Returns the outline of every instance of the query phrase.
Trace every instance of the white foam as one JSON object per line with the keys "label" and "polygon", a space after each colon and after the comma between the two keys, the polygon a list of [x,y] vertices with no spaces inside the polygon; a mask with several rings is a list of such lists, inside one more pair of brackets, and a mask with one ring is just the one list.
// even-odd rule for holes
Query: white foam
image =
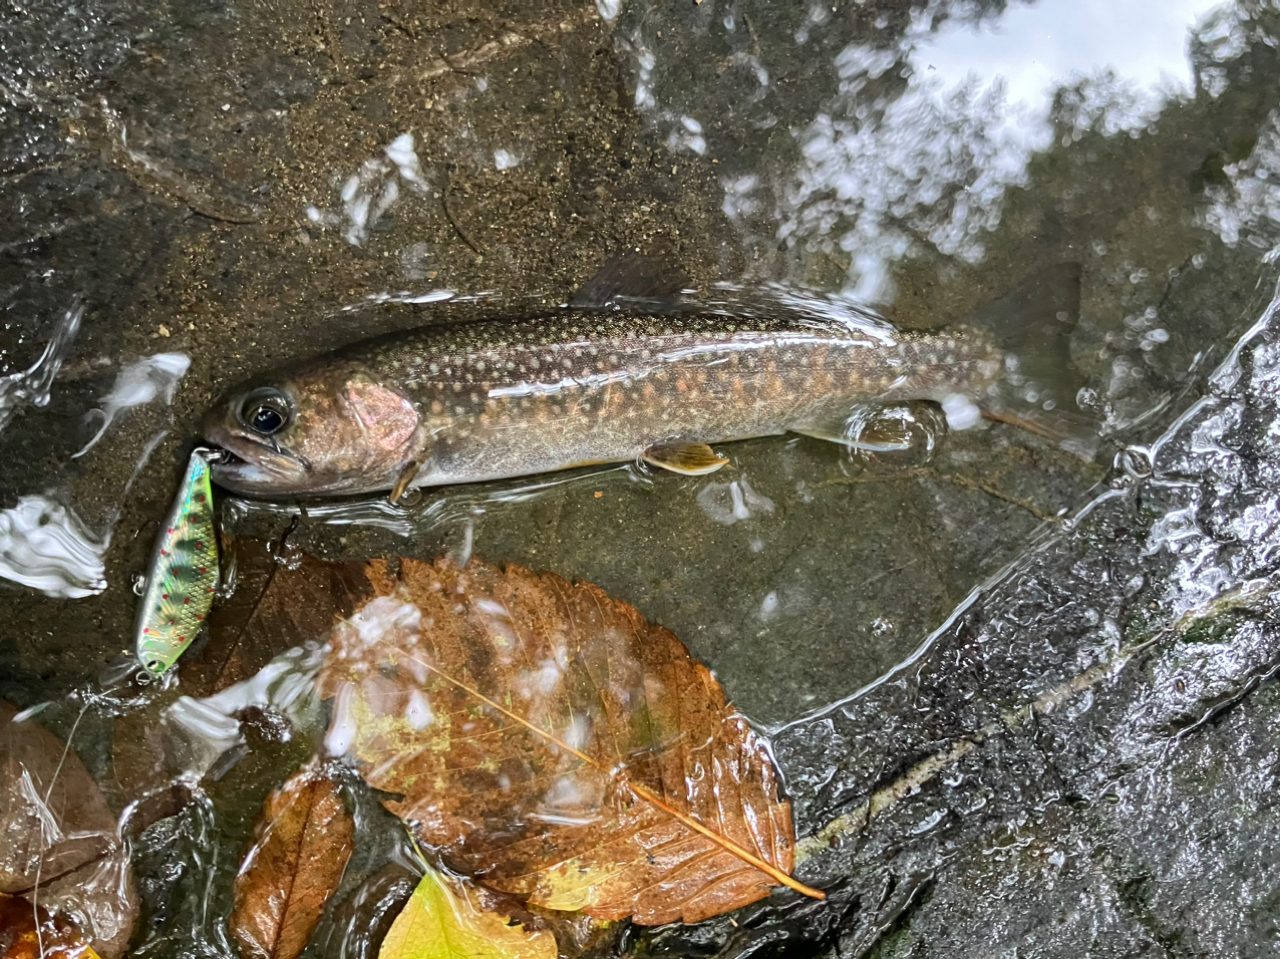
{"label": "white foam", "polygon": [[186,742],[186,775],[201,777],[226,750],[242,741],[238,713],[250,706],[275,710],[285,715],[294,726],[309,726],[316,718],[318,702],[315,692],[315,680],[326,648],[315,642],[308,642],[273,659],[252,677],[205,698],[180,697],[164,711],[165,723]]}
{"label": "white foam", "polygon": [[75,513],[41,495],[29,495],[20,499],[16,506],[0,512],[0,576],[39,590],[55,598],[78,598],[100,593],[106,588],[104,556],[110,540],[109,536],[98,537],[91,533]]}
{"label": "white foam", "polygon": [[129,408],[147,404],[161,397],[166,404],[171,404],[178,385],[190,367],[191,360],[185,353],[156,353],[140,359],[124,367],[118,374],[112,389],[100,400],[101,409],[96,412],[103,418],[99,430],[73,458],[83,456],[99,442],[121,411]]}
{"label": "white foam", "polygon": [[977,425],[981,420],[981,410],[971,399],[960,394],[952,394],[945,399],[941,405],[949,429],[956,431],[969,429]]}
{"label": "white foam", "polygon": [[494,160],[495,166],[498,171],[503,171],[518,166],[521,162],[520,157],[504,149],[498,149],[494,151]]}

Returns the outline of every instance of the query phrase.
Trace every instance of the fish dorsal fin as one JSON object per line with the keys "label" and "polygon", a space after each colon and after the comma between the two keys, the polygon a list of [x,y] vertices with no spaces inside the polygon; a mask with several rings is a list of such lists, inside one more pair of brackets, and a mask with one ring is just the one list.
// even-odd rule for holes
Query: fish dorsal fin
{"label": "fish dorsal fin", "polygon": [[641,460],[653,466],[684,475],[703,475],[714,472],[727,464],[729,460],[715,452],[709,445],[702,443],[686,443],[674,442],[652,446],[641,455]]}
{"label": "fish dorsal fin", "polygon": [[614,254],[595,275],[584,284],[569,301],[569,307],[577,309],[618,309],[630,305],[640,305],[650,309],[666,307],[672,309],[679,307],[681,293],[688,285],[688,280],[666,247],[646,253],[631,248]]}

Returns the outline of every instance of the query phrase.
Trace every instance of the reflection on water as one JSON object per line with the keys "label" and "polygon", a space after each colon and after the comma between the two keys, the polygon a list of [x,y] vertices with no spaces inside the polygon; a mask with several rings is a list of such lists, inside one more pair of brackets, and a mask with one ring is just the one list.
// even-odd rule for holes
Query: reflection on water
{"label": "reflection on water", "polygon": [[388,213],[399,199],[401,182],[413,193],[424,194],[429,193],[429,185],[423,176],[412,133],[403,133],[384,148],[383,156],[365,160],[358,171],[343,181],[339,193],[342,206],[341,215],[309,204],[305,211],[308,221],[320,227],[341,227],[344,238],[353,245],[360,246],[383,215]]}
{"label": "reflection on water", "polygon": [[223,503],[224,520],[230,527],[255,518],[271,516],[305,516],[308,522],[339,526],[359,526],[383,529],[403,537],[424,536],[464,524],[470,519],[505,506],[524,503],[551,496],[567,484],[596,487],[622,481],[647,487],[652,485],[651,475],[638,464],[625,464],[608,468],[549,475],[535,479],[463,486],[454,492],[424,494],[417,489],[396,504],[390,503],[386,496],[298,504],[285,501],[244,499],[228,496]]}
{"label": "reflection on water", "polygon": [[190,367],[190,357],[181,353],[160,353],[140,359],[126,366],[119,372],[112,388],[100,401],[101,408],[95,411],[101,420],[101,425],[88,442],[75,454],[75,458],[81,457],[97,444],[123,410],[152,402],[160,396],[168,404],[172,402],[179,383]]}
{"label": "reflection on water", "polygon": [[1138,111],[1131,116],[1136,121],[1141,113],[1155,114],[1170,97],[1193,95],[1198,84],[1188,50],[1193,31],[1201,40],[1223,34],[1223,15],[1205,23],[1207,13],[1221,9],[1228,18],[1231,5],[1217,0],[1168,0],[1154,17],[1152,5],[1138,0],[1084,0],[1070,4],[1044,0],[1035,4],[1012,3],[1002,15],[965,24],[947,24],[936,34],[921,33],[911,58],[916,71],[936,73],[944,84],[960,83],[972,74],[986,87],[1001,83],[1008,106],[1040,128],[1033,149],[1045,149],[1053,93],[1066,81],[1076,76],[1113,75],[1122,87],[1128,87]]}
{"label": "reflection on water", "polygon": [[[0,433],[17,413],[27,404],[39,408],[48,405],[53,382],[70,354],[83,316],[84,306],[76,305],[65,311],[56,323],[44,349],[30,367],[9,373],[0,380]],[[12,367],[21,361],[6,348],[0,355],[6,367]]]}
{"label": "reflection on water", "polygon": [[[432,322],[556,306],[615,250],[667,235],[699,290],[782,282],[800,298],[841,295],[916,328],[962,319],[1052,263],[1081,262],[1084,300],[1069,347],[1105,439],[1091,462],[1004,424],[971,430],[972,408],[943,410],[951,429],[896,407],[875,426],[934,445],[855,454],[795,436],[732,445],[722,474],[686,479],[622,468],[428,492],[406,508],[376,498],[306,505],[223,499],[226,529],[278,533],[297,517],[289,545],[336,557],[475,555],[590,580],[675,631],[763,729],[795,800],[811,877],[841,877],[841,890],[822,908],[776,901],[754,914],[648,945],[702,954],[838,942],[842,954],[984,955],[993,941],[1044,957],[1084,955],[1100,940],[1216,954],[1261,954],[1274,929],[1276,823],[1271,801],[1274,646],[1276,365],[1269,324],[1231,352],[1270,296],[1280,235],[1280,13],[1273,1],[915,0],[781,4],[764,0],[586,0],[512,6],[498,22],[464,5],[399,2],[357,15],[339,5],[221,7],[180,2],[162,16],[113,0],[91,0],[69,18],[51,8],[0,21],[0,427],[1,693],[68,732],[64,696],[125,648],[136,600],[130,592],[202,412],[218,389],[259,369],[369,334]],[[146,915],[134,941],[137,955],[226,954],[230,879],[264,794],[309,755],[322,724],[312,712],[294,717],[302,736],[272,737],[239,714],[272,700],[272,676],[302,703],[313,664],[280,663],[215,700],[216,722],[178,736],[179,684],[92,710],[73,744],[119,808],[177,771],[207,774],[192,803],[147,829],[134,850]],[[413,883],[383,869],[402,839],[364,793],[366,849],[317,940],[329,953],[368,956]]]}
{"label": "reflection on water", "polygon": [[[880,16],[865,31],[815,5],[789,42],[784,31],[770,32],[779,68],[821,39],[836,51],[826,69],[826,92],[809,115],[788,111],[783,163],[766,162],[723,179],[726,214],[748,231],[761,227],[756,213],[780,221],[773,230],[775,240],[848,262],[844,289],[863,302],[891,304],[897,295],[894,264],[924,247],[960,264],[977,265],[987,253],[986,235],[998,229],[1009,188],[1032,186],[1032,158],[1096,132],[1109,137],[1154,132],[1162,112],[1204,94],[1219,96],[1226,87],[1227,63],[1242,56],[1248,21],[1239,6],[1199,0],[1153,5],[1145,0],[1086,4],[1050,1],[984,10],[985,5],[930,4],[903,18]],[[681,104],[697,102],[688,89],[661,84],[665,65],[676,75],[686,54],[679,37],[657,38],[661,17],[652,16],[633,28],[640,88],[636,103],[670,131],[669,145],[707,151],[700,120],[680,113]],[[728,73],[711,81],[717,92],[748,90],[729,107],[740,125],[770,130],[782,122],[776,95],[766,100]],[[750,16],[731,16],[702,23],[708,38],[741,50],[758,44]],[[735,125],[719,121],[725,140],[709,149],[734,171]],[[768,88],[770,72],[752,56],[760,88]],[[763,6],[751,13],[764,24],[783,17]],[[692,146],[686,134],[694,128],[699,135]],[[670,64],[656,50],[669,48]]]}

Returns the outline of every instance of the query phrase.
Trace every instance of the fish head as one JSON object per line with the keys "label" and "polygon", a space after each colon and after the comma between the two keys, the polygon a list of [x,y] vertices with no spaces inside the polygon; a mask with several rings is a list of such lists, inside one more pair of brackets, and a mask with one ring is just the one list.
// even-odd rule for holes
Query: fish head
{"label": "fish head", "polygon": [[212,464],[212,478],[218,485],[240,494],[263,497],[317,494],[355,494],[391,488],[422,445],[423,429],[416,405],[395,387],[381,381],[358,364],[335,362],[312,365],[286,374],[269,374],[234,388],[222,397],[207,414],[203,426],[203,437],[225,454]]}

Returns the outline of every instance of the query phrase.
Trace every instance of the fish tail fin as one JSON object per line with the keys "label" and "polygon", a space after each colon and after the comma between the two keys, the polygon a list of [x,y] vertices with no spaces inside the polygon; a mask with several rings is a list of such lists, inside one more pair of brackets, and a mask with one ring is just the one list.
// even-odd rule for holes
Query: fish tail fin
{"label": "fish tail fin", "polygon": [[986,329],[995,337],[1005,356],[1005,372],[982,404],[984,416],[993,421],[1008,423],[1057,441],[1062,447],[1088,459],[1094,456],[1100,441],[1098,419],[1080,408],[1077,397],[1085,381],[1071,359],[1070,338],[1079,318],[1081,298],[1081,264],[1072,262],[1057,264],[1035,273],[1013,291],[965,321],[969,325]]}

